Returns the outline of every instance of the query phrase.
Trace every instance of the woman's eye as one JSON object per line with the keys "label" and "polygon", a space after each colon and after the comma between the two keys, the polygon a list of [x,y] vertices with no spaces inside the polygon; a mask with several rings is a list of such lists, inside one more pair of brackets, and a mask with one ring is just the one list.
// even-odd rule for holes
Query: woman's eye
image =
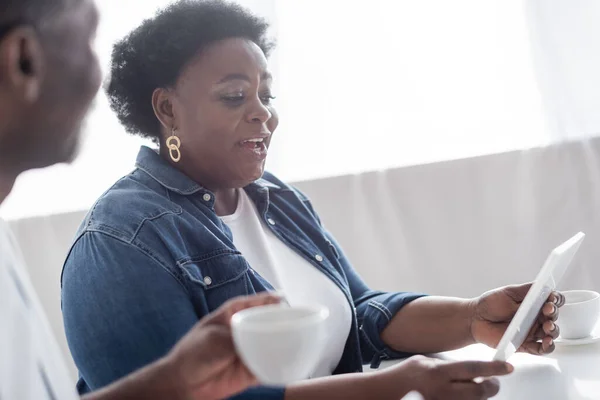
{"label": "woman's eye", "polygon": [[272,101],[276,99],[276,97],[271,95],[272,94],[267,94],[265,95],[261,95],[260,98],[261,102],[265,105],[270,105]]}
{"label": "woman's eye", "polygon": [[237,105],[242,104],[245,98],[243,93],[237,93],[235,94],[225,95],[221,97],[222,101],[223,101],[227,104],[233,105]]}
{"label": "woman's eye", "polygon": [[[232,106],[238,106],[242,104],[246,100],[246,96],[242,93],[236,93],[234,94],[229,94],[221,96],[221,100],[226,104]],[[265,94],[259,94],[259,98],[263,105],[268,106],[276,98],[269,93]]]}

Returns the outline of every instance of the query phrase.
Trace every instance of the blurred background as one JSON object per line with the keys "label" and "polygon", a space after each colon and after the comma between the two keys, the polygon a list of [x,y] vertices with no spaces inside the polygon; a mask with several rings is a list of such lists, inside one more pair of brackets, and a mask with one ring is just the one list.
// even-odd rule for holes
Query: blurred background
{"label": "blurred background", "polygon": [[[279,47],[270,59],[281,122],[269,154],[268,169],[287,181],[295,183],[310,196],[327,227],[336,235],[357,269],[371,286],[379,289],[421,291],[440,295],[473,296],[496,286],[532,280],[551,249],[581,229],[588,235],[562,287],[600,290],[600,109],[600,3],[596,0],[368,0],[241,0],[237,1],[270,21]],[[80,157],[71,165],[61,165],[23,175],[0,212],[9,221],[24,251],[29,271],[68,360],[60,309],[60,271],[70,243],[88,208],[115,180],[132,170],[142,139],[127,135],[108,106],[105,95],[101,92],[86,124]],[[112,45],[169,0],[99,0],[102,19],[96,43],[104,69],[108,68]]]}
{"label": "blurred background", "polygon": [[[269,169],[284,179],[296,181],[524,149],[575,138],[591,136],[600,132],[600,45],[599,2],[592,0],[452,0],[393,1],[389,0],[242,0],[238,1],[269,20],[279,47],[270,61],[276,80],[276,102],[282,121],[269,156]],[[70,166],[61,166],[23,176],[2,210],[3,217],[11,219],[85,209],[115,180],[132,169],[141,139],[126,135],[109,107],[102,92],[88,121],[80,158]],[[102,19],[96,45],[106,71],[113,44],[169,0],[103,0],[99,2]]]}

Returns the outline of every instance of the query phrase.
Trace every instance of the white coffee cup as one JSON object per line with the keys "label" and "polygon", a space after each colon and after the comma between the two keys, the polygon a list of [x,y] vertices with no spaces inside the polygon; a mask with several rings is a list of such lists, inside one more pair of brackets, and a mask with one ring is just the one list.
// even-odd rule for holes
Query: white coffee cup
{"label": "white coffee cup", "polygon": [[326,333],[324,323],[329,315],[329,311],[326,307],[316,306],[306,306],[268,305],[244,310],[235,314],[232,319],[232,332],[237,351],[245,364],[261,383],[268,385],[285,385],[292,382],[308,378],[316,366],[323,351]]}
{"label": "white coffee cup", "polygon": [[565,303],[560,309],[557,323],[560,329],[560,337],[566,339],[578,339],[588,337],[592,332],[598,321],[600,314],[600,294],[594,291],[582,290],[561,291],[565,298]]}

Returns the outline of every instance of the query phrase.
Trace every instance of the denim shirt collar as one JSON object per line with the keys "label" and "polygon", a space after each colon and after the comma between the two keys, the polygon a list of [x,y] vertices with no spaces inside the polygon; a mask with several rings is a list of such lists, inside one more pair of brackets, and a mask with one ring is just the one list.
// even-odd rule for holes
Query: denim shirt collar
{"label": "denim shirt collar", "polygon": [[[211,192],[171,165],[160,156],[157,151],[146,146],[142,146],[138,154],[136,162],[136,167],[145,172],[165,188],[174,192],[185,196],[199,193],[211,193]],[[252,192],[268,192],[269,189],[282,189],[277,185],[262,178],[246,187]]]}

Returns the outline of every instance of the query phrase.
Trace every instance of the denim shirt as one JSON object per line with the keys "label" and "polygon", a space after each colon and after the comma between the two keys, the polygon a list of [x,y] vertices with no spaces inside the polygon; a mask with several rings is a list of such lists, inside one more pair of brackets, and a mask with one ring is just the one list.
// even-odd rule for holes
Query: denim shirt
{"label": "denim shirt", "polygon": [[[232,297],[272,290],[272,286],[254,271],[233,243],[231,231],[215,213],[213,194],[162,159],[153,149],[141,147],[134,172],[121,179],[96,202],[82,224],[65,262],[61,279],[63,316],[69,346],[80,375],[78,387],[81,394],[98,389],[165,355],[196,322]],[[245,188],[266,224],[276,236],[334,282],[345,295],[353,311],[352,326],[336,374],[362,371],[363,363],[408,356],[387,347],[379,335],[402,306],[423,295],[411,293],[385,293],[369,289],[355,271],[334,238],[323,227],[309,200],[296,189],[267,174]],[[258,387],[238,395],[235,399],[284,399],[284,388]]]}

